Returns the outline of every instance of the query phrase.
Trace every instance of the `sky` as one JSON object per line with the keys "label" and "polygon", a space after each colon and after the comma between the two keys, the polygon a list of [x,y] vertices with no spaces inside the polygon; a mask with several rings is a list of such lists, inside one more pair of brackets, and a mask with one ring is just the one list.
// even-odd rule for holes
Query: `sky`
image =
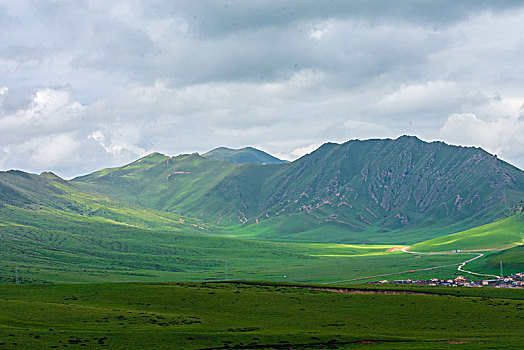
{"label": "sky", "polygon": [[38,173],[49,170],[67,179],[103,168],[126,164],[153,151],[171,155],[206,151],[221,146],[236,148],[250,145],[291,161],[327,142],[344,142],[351,139],[394,138],[408,133],[427,141],[441,140],[451,144],[481,147],[524,170],[524,3],[519,1],[447,0],[356,1],[278,0],[227,1],[95,0],[0,0],[0,170],[17,169]]}

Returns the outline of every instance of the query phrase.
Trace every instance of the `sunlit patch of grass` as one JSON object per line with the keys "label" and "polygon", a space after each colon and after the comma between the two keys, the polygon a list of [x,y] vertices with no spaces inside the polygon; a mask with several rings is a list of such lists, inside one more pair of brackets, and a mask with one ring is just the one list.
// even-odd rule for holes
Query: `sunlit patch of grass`
{"label": "sunlit patch of grass", "polygon": [[411,246],[410,250],[417,251],[445,251],[461,249],[466,250],[497,249],[502,249],[509,248],[524,243],[524,235],[521,234],[524,232],[524,221],[521,213],[513,216],[485,225],[468,230],[426,241]]}

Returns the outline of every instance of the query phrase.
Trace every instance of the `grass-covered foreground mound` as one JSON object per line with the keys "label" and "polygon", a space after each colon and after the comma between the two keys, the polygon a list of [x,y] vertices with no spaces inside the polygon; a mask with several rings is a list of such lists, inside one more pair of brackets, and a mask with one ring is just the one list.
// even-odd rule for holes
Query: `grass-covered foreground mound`
{"label": "grass-covered foreground mound", "polygon": [[[371,348],[376,349],[407,348],[411,349],[480,348],[521,349],[524,345],[524,336],[521,331],[524,317],[523,302],[524,293],[519,290],[473,289],[449,289],[454,295],[372,294],[349,294],[269,284],[223,283],[158,283],[142,284],[129,283],[123,284],[55,285],[0,285],[0,348],[92,348],[103,346],[112,348],[239,349]],[[444,289],[422,288],[424,292],[446,293]]]}

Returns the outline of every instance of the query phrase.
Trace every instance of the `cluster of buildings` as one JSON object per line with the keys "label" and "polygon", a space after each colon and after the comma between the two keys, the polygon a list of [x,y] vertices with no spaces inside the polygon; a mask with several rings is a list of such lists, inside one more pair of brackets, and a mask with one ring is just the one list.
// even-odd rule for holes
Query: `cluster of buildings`
{"label": "cluster of buildings", "polygon": [[513,288],[524,289],[524,273],[521,272],[499,278],[487,280],[472,280],[463,276],[458,276],[452,279],[442,279],[434,278],[427,280],[413,280],[409,279],[388,281],[389,280],[383,280],[376,282],[369,282],[366,284],[411,284],[418,285],[441,286],[450,286],[457,287],[455,286],[470,287],[486,287],[509,288]]}

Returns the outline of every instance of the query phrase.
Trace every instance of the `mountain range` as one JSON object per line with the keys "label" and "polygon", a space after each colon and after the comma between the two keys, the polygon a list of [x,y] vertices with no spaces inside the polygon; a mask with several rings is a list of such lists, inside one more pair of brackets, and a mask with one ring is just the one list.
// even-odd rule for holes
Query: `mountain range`
{"label": "mountain range", "polygon": [[154,153],[122,167],[107,169],[73,179],[71,183],[87,192],[92,191],[143,207],[194,217],[221,227],[232,227],[255,232],[265,238],[278,239],[296,239],[313,241],[382,242],[405,240],[423,228],[430,237],[466,229],[495,220],[507,209],[524,198],[524,172],[479,148],[451,146],[441,142],[428,143],[410,135],[396,139],[354,140],[341,144],[329,143],[291,163],[260,164],[260,158],[250,149],[251,158],[244,151],[242,161],[231,161],[232,152],[219,149],[211,152],[213,160],[195,153],[172,157]]}
{"label": "mountain range", "polygon": [[433,238],[492,222],[524,198],[524,172],[479,148],[451,146],[441,142],[428,143],[410,135],[396,139],[354,140],[341,144],[329,143],[291,163],[281,161],[264,152],[251,148],[236,150],[219,148],[202,155],[195,153],[171,157],[155,152],[125,166],[105,169],[67,181],[49,172],[37,175],[14,171],[0,173],[0,205],[7,204],[17,207],[50,207],[58,210],[85,214],[84,208],[94,198],[110,198],[113,209],[96,210],[89,212],[90,217],[100,215],[123,222],[131,220],[131,215],[114,214],[115,208],[124,205],[187,217],[229,232],[263,239],[320,242],[379,243],[418,241],[419,237]]}

